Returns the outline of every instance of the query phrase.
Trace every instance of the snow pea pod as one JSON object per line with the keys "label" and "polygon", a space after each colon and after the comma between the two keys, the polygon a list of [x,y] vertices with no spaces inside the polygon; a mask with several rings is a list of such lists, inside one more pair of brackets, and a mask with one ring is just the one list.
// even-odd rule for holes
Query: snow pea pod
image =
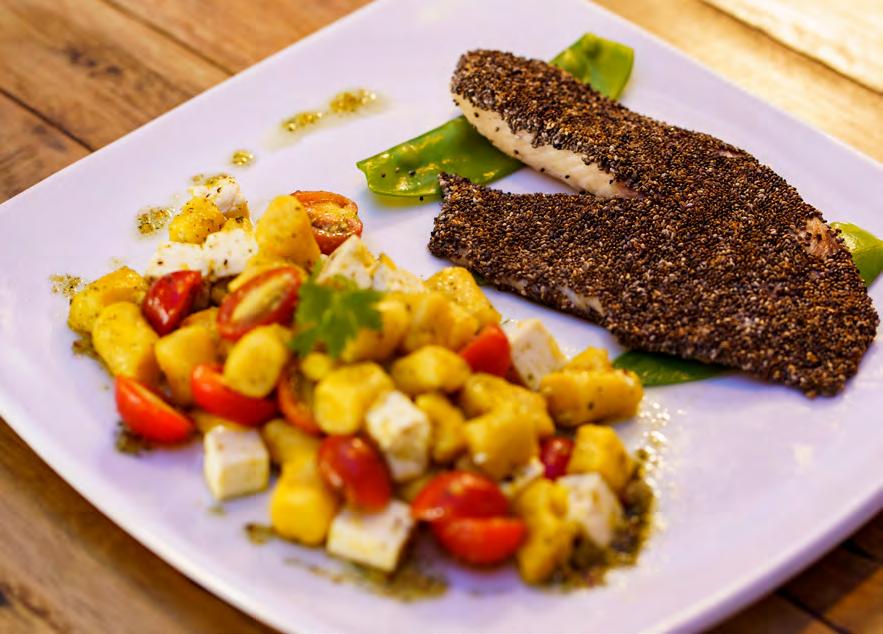
{"label": "snow pea pod", "polygon": [[[429,198],[439,195],[438,174],[443,171],[460,175],[480,185],[499,179],[519,169],[523,164],[496,149],[461,116],[425,133],[357,163],[357,167],[365,174],[369,189],[375,193],[389,196]],[[585,35],[555,57],[551,63],[567,71],[608,97],[615,99],[619,97],[630,75],[633,63],[633,50],[628,46],[589,34]]]}
{"label": "snow pea pod", "polygon": [[[645,387],[676,384],[710,378],[726,371],[724,367],[662,354],[631,350],[623,353],[614,360],[614,367],[635,371]],[[870,286],[883,270],[883,241],[855,224],[834,222],[830,225],[839,231],[866,285]]]}

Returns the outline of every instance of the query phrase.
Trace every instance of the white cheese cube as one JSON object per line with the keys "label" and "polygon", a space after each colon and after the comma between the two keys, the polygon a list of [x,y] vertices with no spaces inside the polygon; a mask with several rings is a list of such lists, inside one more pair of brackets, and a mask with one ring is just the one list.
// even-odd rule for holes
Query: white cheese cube
{"label": "white cheese cube", "polygon": [[358,236],[352,235],[332,253],[324,264],[316,280],[320,283],[326,282],[337,276],[343,277],[352,281],[358,288],[370,288],[372,284],[372,273],[377,261]]}
{"label": "white cheese cube", "polygon": [[566,359],[554,338],[541,321],[535,318],[504,324],[502,327],[510,343],[513,367],[520,380],[532,390],[538,390],[541,380],[546,374],[558,370],[566,363]]}
{"label": "white cheese cube", "polygon": [[165,242],[159,246],[146,267],[145,277],[152,278],[157,278],[170,273],[181,270],[192,270],[199,271],[205,276],[208,272],[208,267],[201,245],[178,242]]}
{"label": "white cheese cube", "polygon": [[252,232],[245,229],[232,229],[232,230],[216,232],[207,236],[203,246],[203,256],[211,279],[216,279],[237,275],[244,270],[249,259],[258,252],[258,245]]}
{"label": "white cheese cube", "polygon": [[374,270],[373,274],[372,289],[383,292],[392,292],[415,293],[424,292],[426,289],[421,279],[409,271],[402,269],[396,267],[389,262],[381,259]]}
{"label": "white cheese cube", "polygon": [[568,491],[568,519],[576,524],[583,535],[591,540],[600,548],[608,547],[613,537],[615,529],[623,519],[623,510],[617,497],[598,473],[587,473],[561,477],[556,481]]}
{"label": "white cheese cube", "polygon": [[219,424],[204,435],[204,473],[209,488],[214,497],[219,500],[259,492],[267,487],[269,474],[269,455],[258,431],[233,429]]}
{"label": "white cheese cube", "polygon": [[397,483],[419,477],[428,467],[428,453],[431,435],[431,424],[426,414],[421,410],[404,394],[398,391],[390,391],[377,399],[371,406],[365,416],[367,432],[374,440],[385,456],[392,477]]}
{"label": "white cheese cube", "polygon": [[210,178],[199,184],[189,188],[191,195],[212,201],[223,214],[232,214],[239,213],[247,209],[247,203],[235,178],[227,175],[219,175]]}
{"label": "white cheese cube", "polygon": [[539,458],[533,457],[526,463],[517,467],[510,476],[500,482],[500,487],[505,496],[511,500],[518,496],[530,484],[535,480],[544,476],[545,468],[543,464]]}
{"label": "white cheese cube", "polygon": [[394,498],[383,511],[374,513],[362,512],[348,507],[343,509],[332,521],[327,538],[326,546],[328,553],[388,572],[394,571],[414,526],[409,505]]}

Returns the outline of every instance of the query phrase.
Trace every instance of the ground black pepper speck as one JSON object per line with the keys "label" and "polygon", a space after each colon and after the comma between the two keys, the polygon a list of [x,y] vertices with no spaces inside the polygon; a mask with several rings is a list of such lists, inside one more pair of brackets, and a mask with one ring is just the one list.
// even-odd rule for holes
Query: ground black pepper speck
{"label": "ground black pepper speck", "polygon": [[[497,111],[514,131],[526,130],[535,135],[534,145],[547,144],[581,153],[587,163],[597,163],[639,194],[636,198],[601,199],[588,194],[509,194],[474,185],[457,176],[440,176],[444,201],[429,242],[431,252],[468,267],[497,286],[602,324],[629,348],[657,351],[734,367],[764,379],[795,386],[809,395],[835,395],[855,372],[876,331],[879,320],[849,253],[829,228],[823,237],[831,246],[823,256],[810,252],[819,236],[805,230],[808,222],[822,223],[821,212],[803,201],[794,188],[748,153],[708,135],[677,128],[630,111],[548,64],[500,52],[478,51],[462,56],[452,82],[452,90],[478,107]],[[603,308],[603,315],[578,299],[597,296]]]}

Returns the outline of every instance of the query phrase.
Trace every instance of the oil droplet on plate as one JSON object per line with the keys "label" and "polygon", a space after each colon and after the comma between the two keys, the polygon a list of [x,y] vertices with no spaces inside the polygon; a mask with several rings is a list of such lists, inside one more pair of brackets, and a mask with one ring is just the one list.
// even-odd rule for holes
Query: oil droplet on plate
{"label": "oil droplet on plate", "polygon": [[236,150],[231,157],[231,164],[235,166],[242,167],[248,166],[254,162],[255,156],[252,152],[245,150]]}

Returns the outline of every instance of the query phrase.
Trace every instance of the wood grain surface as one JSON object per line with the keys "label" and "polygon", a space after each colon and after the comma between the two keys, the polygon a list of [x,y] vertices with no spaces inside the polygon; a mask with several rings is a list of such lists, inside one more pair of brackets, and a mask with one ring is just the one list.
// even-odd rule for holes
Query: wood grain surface
{"label": "wood grain surface", "polygon": [[[366,3],[360,0],[4,0],[0,5],[0,200],[8,198],[189,98]],[[0,420],[0,632],[262,632],[268,629],[191,582],[119,529],[70,488]],[[599,0],[599,4],[629,19],[740,86],[883,162],[883,96],[697,0]],[[881,514],[822,560],[773,593],[719,626],[717,632],[883,633],[883,518]]]}

